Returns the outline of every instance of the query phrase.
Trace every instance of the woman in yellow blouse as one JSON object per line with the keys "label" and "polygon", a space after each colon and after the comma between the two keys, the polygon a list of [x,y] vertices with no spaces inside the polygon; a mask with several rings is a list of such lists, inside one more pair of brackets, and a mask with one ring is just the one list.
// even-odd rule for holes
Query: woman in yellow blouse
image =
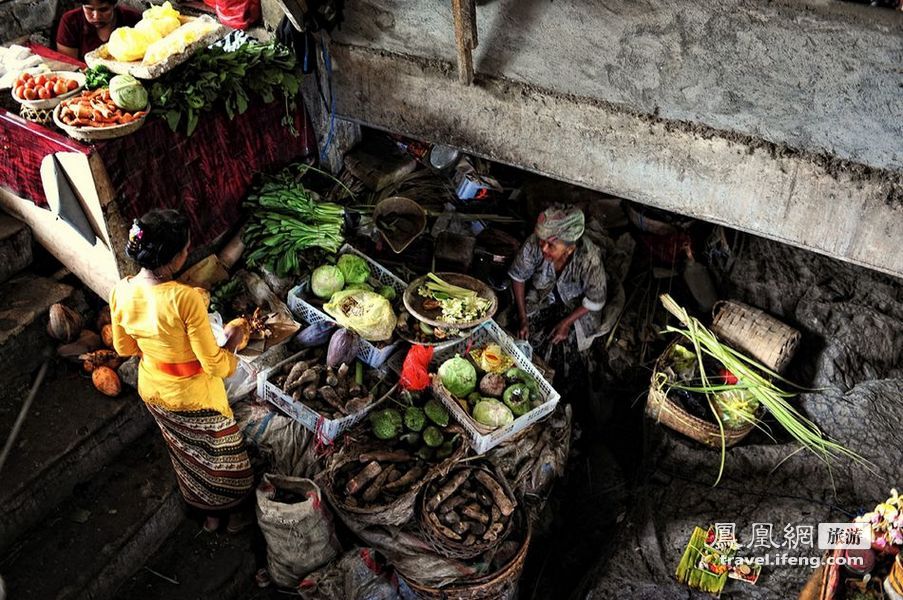
{"label": "woman in yellow blouse", "polygon": [[[176,210],[154,210],[134,221],[125,253],[141,267],[140,272],[119,282],[111,292],[110,301],[114,348],[122,356],[141,355],[138,374],[138,392],[156,421],[167,444],[183,497],[188,505],[202,510],[207,516],[204,529],[215,530],[224,511],[234,510],[249,496],[253,483],[253,476],[242,435],[235,422],[227,400],[223,380],[235,370],[238,361],[233,353],[242,336],[241,330],[227,330],[227,343],[221,348],[217,344],[207,317],[206,300],[197,290],[173,280],[173,275],[185,265],[190,242],[187,220]],[[242,522],[237,516],[230,523],[230,530],[236,530]]]}

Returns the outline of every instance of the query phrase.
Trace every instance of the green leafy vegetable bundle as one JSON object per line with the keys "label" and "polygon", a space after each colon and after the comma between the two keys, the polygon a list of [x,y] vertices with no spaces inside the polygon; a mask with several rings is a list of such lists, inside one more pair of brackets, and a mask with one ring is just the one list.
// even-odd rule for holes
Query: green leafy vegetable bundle
{"label": "green leafy vegetable bundle", "polygon": [[311,248],[320,248],[330,253],[337,252],[343,240],[344,209],[340,205],[320,201],[318,194],[306,188],[300,180],[298,170],[303,174],[309,167],[302,165],[287,168],[275,176],[267,178],[257,192],[249,196],[245,204],[251,218],[243,233],[243,238],[250,251],[246,259],[250,266],[264,266],[280,277],[299,273],[301,265],[297,255]]}
{"label": "green leafy vegetable bundle", "polygon": [[84,72],[86,79],[86,89],[93,90],[109,86],[111,80],[115,75],[115,73],[111,72],[108,68],[102,65],[98,65],[87,69]]}
{"label": "green leafy vegetable bundle", "polygon": [[300,81],[295,72],[296,60],[291,50],[275,41],[267,43],[248,41],[231,52],[217,46],[200,50],[188,62],[157,80],[151,87],[151,102],[156,112],[165,118],[170,128],[175,131],[184,126],[187,135],[191,135],[197,126],[200,114],[211,110],[221,104],[231,119],[247,110],[252,98],[259,97],[264,103],[271,103],[280,93],[286,102],[287,115],[284,124],[291,126],[290,110],[294,108],[294,100],[300,90]]}

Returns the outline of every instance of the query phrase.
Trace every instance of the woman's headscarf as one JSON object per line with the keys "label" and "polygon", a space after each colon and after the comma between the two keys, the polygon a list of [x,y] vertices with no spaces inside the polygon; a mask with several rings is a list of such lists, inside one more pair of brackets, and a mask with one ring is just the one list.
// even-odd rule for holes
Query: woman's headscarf
{"label": "woman's headscarf", "polygon": [[537,219],[535,233],[540,239],[551,241],[560,240],[567,243],[575,243],[582,236],[585,226],[585,218],[582,210],[576,207],[560,204],[555,204],[543,211]]}

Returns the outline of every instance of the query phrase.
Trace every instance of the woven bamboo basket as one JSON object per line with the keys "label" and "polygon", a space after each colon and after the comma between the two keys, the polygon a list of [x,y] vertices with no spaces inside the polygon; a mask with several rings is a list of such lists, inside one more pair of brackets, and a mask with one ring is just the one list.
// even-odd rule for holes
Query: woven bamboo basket
{"label": "woven bamboo basket", "polygon": [[736,301],[731,300],[717,303],[713,310],[712,332],[723,342],[753,358],[772,370],[779,373],[783,371],[792,359],[801,339],[801,333],[761,310]]}
{"label": "woven bamboo basket", "polygon": [[410,521],[414,516],[417,497],[423,486],[434,479],[445,475],[467,454],[469,446],[463,430],[459,430],[458,444],[451,455],[428,469],[410,489],[388,504],[375,504],[368,506],[352,506],[346,503],[342,491],[335,489],[335,473],[349,462],[356,461],[361,452],[377,448],[355,447],[333,457],[319,482],[331,505],[338,511],[349,513],[356,521],[371,525],[400,526]]}
{"label": "woven bamboo basket", "polygon": [[[721,448],[722,444],[722,434],[717,423],[712,423],[699,418],[691,414],[669,399],[659,384],[661,374],[665,372],[664,358],[668,356],[676,342],[671,343],[658,359],[653,370],[646,406],[646,414],[664,425],[695,440],[712,447]],[[753,422],[738,428],[724,428],[724,446],[729,447],[735,445],[747,436],[755,426]]]}
{"label": "woven bamboo basket", "polygon": [[[423,488],[419,505],[419,518],[421,532],[424,538],[434,549],[438,553],[448,558],[464,560],[470,559],[487,552],[500,545],[512,531],[516,518],[513,514],[509,519],[505,529],[501,531],[496,539],[491,541],[481,541],[472,545],[457,542],[442,534],[427,516],[426,505],[430,497],[443,482],[443,479],[435,479]],[[459,467],[471,471],[483,469],[492,475],[494,479],[500,483],[505,490],[509,498],[516,503],[515,496],[503,476],[496,472],[479,466]],[[447,474],[450,476],[459,469],[454,469]],[[514,510],[519,511],[519,507]]]}
{"label": "woven bamboo basket", "polygon": [[525,531],[522,543],[516,555],[504,566],[496,572],[464,582],[457,582],[441,588],[435,588],[419,584],[413,579],[399,572],[399,575],[419,599],[424,600],[514,600],[517,596],[518,584],[523,571],[532,536],[532,528],[529,519],[523,518],[519,524]]}

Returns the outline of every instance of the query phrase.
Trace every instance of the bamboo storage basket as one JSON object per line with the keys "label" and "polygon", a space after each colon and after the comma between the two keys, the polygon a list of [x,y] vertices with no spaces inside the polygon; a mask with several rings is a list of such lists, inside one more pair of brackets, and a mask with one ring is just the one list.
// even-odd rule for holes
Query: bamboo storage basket
{"label": "bamboo storage basket", "polygon": [[751,357],[776,372],[781,373],[790,362],[800,342],[801,334],[793,328],[783,323],[761,310],[733,300],[718,302],[714,308],[711,330],[721,341]]}
{"label": "bamboo storage basket", "polygon": [[524,566],[530,544],[532,533],[532,527],[529,519],[524,518],[519,526],[525,529],[524,538],[520,548],[514,558],[498,571],[484,576],[438,588],[423,586],[399,571],[399,575],[419,599],[424,600],[514,600],[517,596],[518,585]]}
{"label": "bamboo storage basket", "polygon": [[[673,341],[658,359],[653,370],[646,406],[646,413],[662,424],[693,439],[714,448],[721,448],[721,431],[716,423],[712,423],[699,418],[691,414],[669,399],[657,382],[660,373],[664,373],[665,368],[664,359],[670,355],[672,348],[678,341]],[[747,436],[755,426],[753,422],[740,428],[732,429],[724,428],[724,441],[726,448],[735,445]]]}

